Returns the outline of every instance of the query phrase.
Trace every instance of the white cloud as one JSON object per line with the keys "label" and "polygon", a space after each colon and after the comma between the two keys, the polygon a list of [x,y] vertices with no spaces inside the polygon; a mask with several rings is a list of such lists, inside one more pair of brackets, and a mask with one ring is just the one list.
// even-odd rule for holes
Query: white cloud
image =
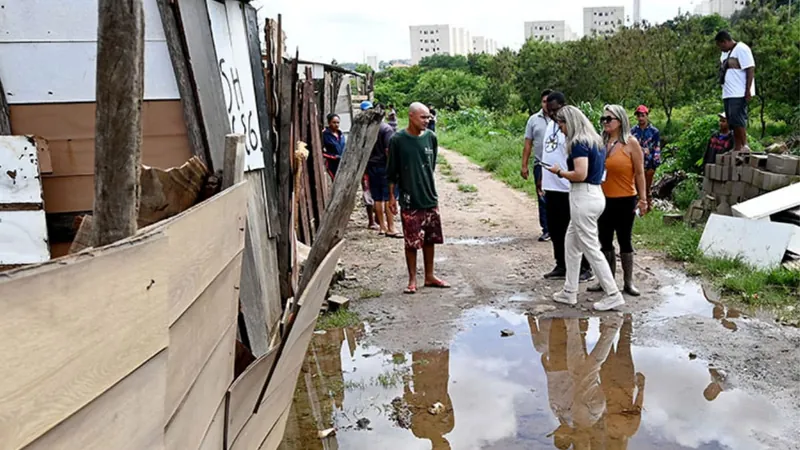
{"label": "white cloud", "polygon": [[[623,5],[627,16],[633,15],[633,0],[583,0],[564,2],[555,2],[548,0],[498,0],[479,2],[464,2],[456,0],[410,0],[403,2],[376,2],[368,9],[369,2],[360,5],[318,0],[253,0],[254,7],[260,8],[259,18],[275,17],[282,13],[290,54],[299,47],[301,58],[327,62],[334,58],[340,61],[363,62],[365,55],[377,55],[380,60],[410,58],[409,39],[409,26],[419,24],[449,24],[469,29],[472,35],[482,35],[496,40],[500,46],[519,48],[524,40],[523,23],[532,20],[567,20],[573,30],[580,34],[582,30],[582,7]],[[679,8],[683,11],[692,10],[697,0],[642,0],[642,18],[652,22],[660,22],[675,16]]]}

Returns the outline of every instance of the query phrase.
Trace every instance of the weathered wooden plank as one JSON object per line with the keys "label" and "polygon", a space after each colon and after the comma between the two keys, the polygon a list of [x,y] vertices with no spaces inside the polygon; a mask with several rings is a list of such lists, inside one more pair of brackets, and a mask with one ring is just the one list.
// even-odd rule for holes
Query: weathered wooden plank
{"label": "weathered wooden plank", "polygon": [[194,84],[211,161],[209,167],[213,173],[222,169],[224,157],[224,139],[231,131],[225,104],[222,82],[219,71],[218,60],[211,30],[210,20],[206,2],[202,1],[182,1],[175,3],[179,16],[178,25],[185,41],[190,65],[190,78],[194,80]]}
{"label": "weathered wooden plank", "polygon": [[256,360],[228,389],[228,402],[227,423],[229,446],[235,440],[253,413],[259,391],[270,369],[274,364],[277,351],[275,347],[271,351]]}
{"label": "weathered wooden plank", "polygon": [[3,86],[2,79],[0,79],[0,135],[11,135],[11,129],[9,107],[5,94],[5,91]]}
{"label": "weathered wooden plank", "polygon": [[[339,242],[326,256],[313,274],[309,275],[308,288],[297,302],[301,305],[293,319],[287,326],[285,336],[278,348],[277,361],[271,370],[261,391],[256,407],[258,409],[264,401],[276,387],[277,383],[271,380],[281,380],[285,378],[296,378],[301,364],[312,335],[314,326],[344,245],[343,242]],[[309,266],[305,267],[304,274],[308,274]]]}
{"label": "weathered wooden plank", "polygon": [[137,221],[138,227],[144,227],[173,216],[188,209],[196,204],[200,196],[205,181],[209,175],[208,169],[197,156],[191,159],[179,167],[175,167],[165,170],[153,167],[143,166],[141,171],[140,178],[141,193]]}
{"label": "weathered wooden plank", "polygon": [[91,402],[167,346],[167,297],[170,280],[182,274],[170,260],[168,243],[163,234],[157,232],[132,238],[102,249],[91,250],[60,260],[0,274],[0,314],[2,321],[0,328],[0,358],[4,362],[0,367],[0,405],[0,435],[8,448],[19,448],[31,442]]}
{"label": "weathered wooden plank", "polygon": [[137,230],[137,221],[142,135],[141,108],[144,92],[144,16],[142,0],[98,0],[98,23],[96,87],[95,196],[91,242],[93,246],[103,246],[133,235]]}
{"label": "weathered wooden plank", "polygon": [[[211,283],[243,249],[248,188],[247,183],[243,182],[178,215],[152,226],[162,228],[169,238],[169,252],[174,270],[183,275],[172,280],[169,287],[169,296],[168,315],[170,325],[176,321]],[[206,239],[202,236],[212,236],[214,239]]]}
{"label": "weathered wooden plank", "polygon": [[310,125],[310,140],[311,148],[310,152],[311,166],[314,176],[314,189],[317,208],[317,220],[321,221],[323,215],[326,207],[329,193],[328,191],[327,178],[322,154],[321,129],[319,125],[317,104],[313,104],[311,108]]}
{"label": "weathered wooden plank", "polygon": [[245,158],[246,151],[245,148],[244,135],[240,134],[228,134],[225,139],[223,174],[222,186],[224,190],[244,180]]}
{"label": "weathered wooden plank", "polygon": [[162,351],[129,374],[119,382],[79,411],[27,446],[26,450],[103,450],[112,449],[119,450],[164,449],[164,411],[163,396],[165,391],[167,351]]}
{"label": "weathered wooden plank", "polygon": [[[169,346],[168,377],[165,405],[168,419],[172,417],[192,387],[209,358],[230,326],[236,323],[238,308],[238,286],[241,269],[241,254],[238,254],[176,322],[170,326],[169,333],[170,341]],[[232,374],[233,364],[231,359],[230,369]],[[234,347],[231,340],[231,352]]]}
{"label": "weathered wooden plank", "polygon": [[240,295],[240,300],[251,350],[256,358],[264,354],[269,350],[270,327],[278,320],[281,311],[277,283],[277,272],[276,261],[270,261],[269,246],[272,245],[266,237],[266,209],[263,186],[263,169],[245,173],[250,189],[247,209],[248,215]]}
{"label": "weathered wooden plank", "polygon": [[158,7],[170,57],[180,95],[184,121],[186,125],[188,141],[193,154],[198,157],[209,167],[210,156],[207,141],[202,124],[200,108],[190,67],[183,34],[178,24],[178,13],[174,7],[177,3],[167,0],[156,0]]}
{"label": "weathered wooden plank", "polygon": [[284,435],[291,408],[291,401],[281,414],[273,427],[268,434],[265,440],[258,449],[260,450],[276,450],[280,445],[283,440]]}
{"label": "weathered wooden plank", "polygon": [[253,74],[254,89],[264,161],[264,168],[263,175],[265,191],[267,218],[266,225],[270,238],[276,234],[271,229],[277,225],[278,218],[277,191],[277,177],[274,159],[274,144],[270,139],[270,131],[272,127],[272,119],[269,113],[267,100],[268,94],[264,69],[262,61],[260,35],[256,9],[249,4],[243,4],[251,67]]}
{"label": "weathered wooden plank", "polygon": [[179,408],[167,424],[165,428],[165,445],[167,450],[176,450],[195,449],[199,448],[216,414],[216,408],[224,398],[228,387],[233,380],[234,354],[234,348],[236,332],[236,322],[230,324],[181,404]]}
{"label": "weathered wooden plank", "polygon": [[283,63],[279,65],[278,77],[279,107],[279,144],[276,159],[278,174],[279,201],[278,206],[279,215],[278,256],[279,278],[282,300],[292,297],[291,278],[291,250],[294,237],[293,231],[292,202],[293,176],[291,155],[293,133],[292,101],[295,89],[296,65]]}
{"label": "weathered wooden plank", "polygon": [[221,450],[225,448],[224,438],[225,428],[225,400],[223,399],[218,406],[213,419],[207,430],[199,447],[198,450]]}

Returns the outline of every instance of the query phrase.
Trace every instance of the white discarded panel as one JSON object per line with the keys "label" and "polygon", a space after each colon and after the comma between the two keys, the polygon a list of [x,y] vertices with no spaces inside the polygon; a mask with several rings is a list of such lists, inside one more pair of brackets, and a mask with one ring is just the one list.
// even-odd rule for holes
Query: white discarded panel
{"label": "white discarded panel", "polygon": [[769,269],[780,265],[788,247],[793,238],[797,227],[789,224],[777,223],[724,216],[712,214],[705,227],[699,246],[700,250],[707,256],[733,258],[740,258],[744,262],[755,267],[763,269]]}
{"label": "white discarded panel", "polygon": [[6,204],[43,204],[42,190],[39,172],[37,147],[32,137],[24,136],[0,136],[0,205]]}
{"label": "white discarded panel", "polygon": [[240,133],[246,136],[246,145],[245,170],[249,171],[264,168],[264,158],[252,71],[242,3],[237,0],[231,0],[221,3],[216,0],[206,0],[210,19],[213,37],[223,89],[224,96],[232,133]]}
{"label": "white discarded panel", "polygon": [[[96,42],[38,42],[36,43],[0,43],[0,78],[3,82],[8,104],[66,103],[95,101],[96,91],[96,59],[97,53]],[[145,71],[144,96],[145,100],[180,99],[166,42],[152,41],[145,43]]]}
{"label": "white discarded panel", "polygon": [[50,257],[47,236],[47,230],[45,214],[45,210],[31,211],[0,211],[0,266],[7,265],[30,264],[48,261]]}
{"label": "white discarded panel", "polygon": [[773,214],[800,206],[800,182],[792,185],[770,192],[747,201],[736,205],[731,208],[734,217],[742,217],[752,219],[759,219],[766,218]]}

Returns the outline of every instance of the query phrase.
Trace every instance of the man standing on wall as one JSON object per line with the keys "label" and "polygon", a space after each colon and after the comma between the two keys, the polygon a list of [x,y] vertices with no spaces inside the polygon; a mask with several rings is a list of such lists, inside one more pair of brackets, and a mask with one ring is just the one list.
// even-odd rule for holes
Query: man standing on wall
{"label": "man standing on wall", "polygon": [[[405,294],[415,294],[417,290],[417,251],[422,248],[424,260],[424,286],[438,288],[450,288],[449,284],[437,278],[434,274],[434,245],[444,243],[438,205],[438,198],[435,186],[434,171],[438,154],[438,140],[436,134],[427,128],[432,114],[424,104],[415,102],[409,106],[409,127],[394,134],[390,141],[387,174],[389,185],[389,192],[394,192],[395,185],[399,185],[401,217],[405,244],[405,253],[409,278]],[[395,215],[398,211],[397,201],[393,195],[389,195],[389,208]]]}
{"label": "man standing on wall", "polygon": [[748,118],[748,104],[756,93],[754,76],[755,70],[755,63],[751,48],[742,42],[735,42],[728,31],[722,30],[716,35],[715,40],[718,47],[722,52],[720,58],[719,81],[722,86],[723,94],[724,109],[729,125],[733,129],[734,137],[734,151],[741,151],[743,147],[747,145],[747,134],[746,130]]}
{"label": "man standing on wall", "polygon": [[[552,271],[544,275],[544,278],[552,280],[563,280],[566,276],[565,249],[565,239],[571,216],[569,196],[570,188],[570,182],[564,178],[559,177],[548,170],[542,170],[542,188],[544,193],[548,226],[552,242],[556,266]],[[548,124],[545,132],[541,165],[546,168],[556,165],[560,167],[567,167],[567,160],[566,139],[555,119],[556,115],[560,109],[566,105],[566,98],[562,92],[554,92],[548,95],[546,107],[551,119]],[[590,281],[595,278],[588,262],[584,256],[581,262],[580,282]]]}
{"label": "man standing on wall", "polygon": [[541,109],[536,113],[530,116],[526,126],[524,150],[523,151],[521,176],[527,180],[529,177],[529,162],[532,150],[535,158],[534,175],[537,193],[539,220],[542,231],[542,235],[537,239],[541,242],[545,242],[550,240],[550,236],[548,231],[544,193],[542,189],[542,167],[538,162],[542,161],[545,131],[550,120],[547,111],[547,97],[552,91],[548,89],[541,93]]}
{"label": "man standing on wall", "polygon": [[640,105],[635,111],[635,115],[639,124],[631,129],[631,133],[638,141],[644,153],[644,158],[645,180],[648,205],[648,210],[652,210],[652,197],[651,192],[654,175],[656,170],[661,162],[661,150],[660,131],[649,122],[649,109],[644,105]]}

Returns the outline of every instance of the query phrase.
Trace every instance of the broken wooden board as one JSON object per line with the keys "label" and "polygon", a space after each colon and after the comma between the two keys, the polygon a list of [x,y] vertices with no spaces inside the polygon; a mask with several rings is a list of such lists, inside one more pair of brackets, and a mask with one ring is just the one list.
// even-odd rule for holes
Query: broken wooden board
{"label": "broken wooden board", "polygon": [[732,207],[733,216],[756,220],[766,218],[773,214],[800,206],[800,182],[792,185],[773,191],[736,205]]}
{"label": "broken wooden board", "polygon": [[181,277],[170,256],[167,237],[157,231],[127,239],[101,249],[90,250],[59,260],[0,274],[0,317],[2,321],[0,328],[0,357],[4,362],[0,367],[0,405],[0,435],[5,448],[20,448],[32,442],[86,406],[168,346],[167,321],[168,290],[171,279]]}
{"label": "broken wooden board", "polygon": [[247,369],[228,389],[227,414],[226,412],[229,446],[235,440],[253,413],[258,394],[268,374],[270,368],[274,365],[277,347],[273,349],[250,365]]}
{"label": "broken wooden board", "polygon": [[181,166],[164,170],[157,168],[143,165],[140,176],[141,191],[138,218],[138,227],[144,227],[173,216],[192,207],[197,201],[205,180],[209,174],[208,169],[199,158],[195,156]]}
{"label": "broken wooden board", "polygon": [[27,446],[25,450],[103,450],[112,449],[123,450],[164,449],[163,437],[164,407],[162,400],[165,388],[167,352],[163,350],[79,411]]}
{"label": "broken wooden board", "polygon": [[706,225],[698,248],[707,256],[740,259],[746,264],[763,269],[770,269],[780,265],[797,227],[787,224],[777,223],[761,220],[753,220],[712,214]]}

